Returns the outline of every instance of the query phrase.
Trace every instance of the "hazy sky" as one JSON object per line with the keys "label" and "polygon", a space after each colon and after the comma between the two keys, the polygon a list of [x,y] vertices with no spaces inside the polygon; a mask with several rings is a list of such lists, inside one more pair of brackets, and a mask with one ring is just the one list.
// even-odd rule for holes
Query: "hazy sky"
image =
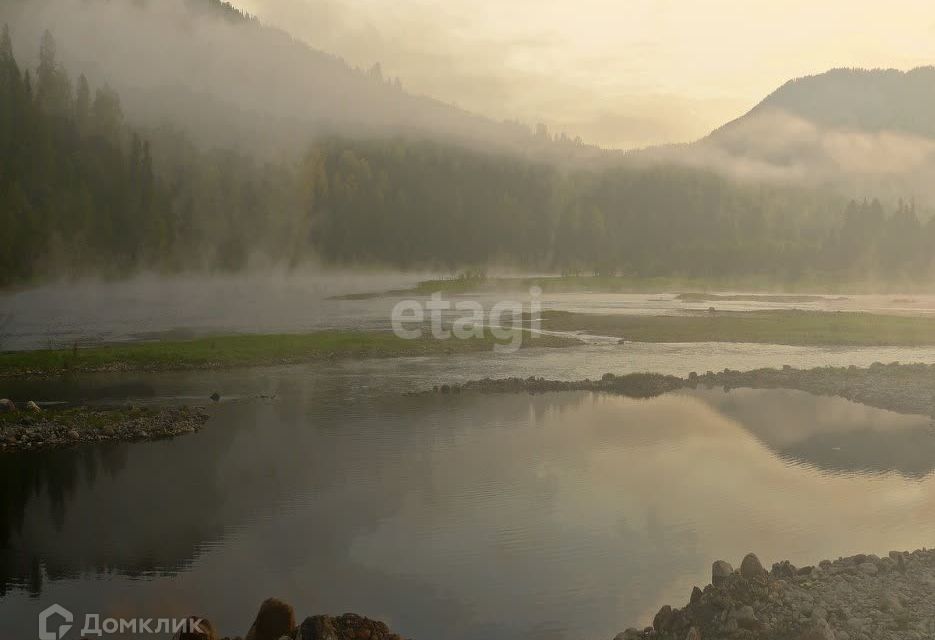
{"label": "hazy sky", "polygon": [[398,76],[410,91],[423,93],[499,119],[514,118],[531,124],[539,121],[601,145],[626,147],[694,139],[742,113],[788,79],[841,66],[908,68],[935,63],[935,9],[929,0],[719,0],[236,0],[234,4],[326,51],[339,55],[355,66],[368,67],[379,60],[387,76]]}

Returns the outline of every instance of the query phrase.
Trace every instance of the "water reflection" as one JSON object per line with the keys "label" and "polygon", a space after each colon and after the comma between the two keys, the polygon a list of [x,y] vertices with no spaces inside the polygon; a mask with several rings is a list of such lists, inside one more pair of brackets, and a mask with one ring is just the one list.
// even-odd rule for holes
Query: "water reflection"
{"label": "water reflection", "polygon": [[838,398],[818,397],[801,391],[740,389],[729,393],[718,391],[697,392],[697,397],[703,398],[724,415],[735,419],[773,451],[789,460],[802,462],[831,471],[879,473],[894,471],[909,477],[922,478],[935,470],[935,426],[931,417],[899,414],[875,409]]}
{"label": "water reflection", "polygon": [[607,637],[650,616],[661,602],[685,600],[693,584],[705,582],[712,558],[736,559],[753,549],[767,562],[785,558],[808,563],[827,556],[923,546],[935,519],[935,488],[922,452],[905,462],[908,452],[926,446],[927,421],[793,391],[695,391],[642,400],[581,393],[410,398],[362,392],[359,378],[281,376],[273,382],[280,398],[274,403],[246,400],[221,404],[204,432],[173,441],[4,458],[0,463],[3,497],[0,515],[0,571],[8,591],[0,600],[0,638],[33,633],[36,613],[51,602],[106,615],[183,615],[197,610],[219,621],[225,633],[244,633],[259,600],[273,594],[295,602],[300,613],[355,610],[386,619],[409,637],[530,638]]}

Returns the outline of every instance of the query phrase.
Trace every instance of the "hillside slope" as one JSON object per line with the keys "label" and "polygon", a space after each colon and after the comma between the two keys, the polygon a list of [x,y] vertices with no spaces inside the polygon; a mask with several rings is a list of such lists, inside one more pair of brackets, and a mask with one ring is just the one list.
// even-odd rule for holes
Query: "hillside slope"
{"label": "hillside slope", "polygon": [[110,83],[122,96],[127,113],[139,124],[150,126],[168,124],[213,145],[231,146],[274,154],[284,149],[301,150],[315,136],[337,134],[364,137],[401,134],[438,138],[480,148],[493,148],[560,159],[596,158],[605,155],[597,148],[534,134],[528,127],[515,123],[494,121],[431,98],[408,93],[396,78],[384,78],[377,64],[371,70],[354,69],[339,57],[319,51],[279,30],[265,26],[218,0],[165,0],[142,2],[134,0],[9,0],[0,6],[0,22],[10,23],[19,58],[32,67],[37,55],[35,46],[44,30],[51,30],[59,44],[59,58],[69,71],[84,71],[92,83]]}
{"label": "hillside slope", "polygon": [[726,124],[698,142],[632,153],[634,161],[672,162],[712,169],[737,178],[832,188],[846,197],[861,199],[880,198],[894,207],[900,199],[918,201],[923,211],[935,208],[935,185],[931,180],[935,167],[935,68],[928,67],[906,72],[891,70],[837,70],[788,82],[740,118]]}
{"label": "hillside slope", "polygon": [[848,128],[870,132],[893,131],[935,138],[935,67],[920,67],[907,72],[891,69],[883,70],[835,69],[819,75],[805,77],[788,82],[764,100],[751,114],[762,110],[779,109],[824,126]]}

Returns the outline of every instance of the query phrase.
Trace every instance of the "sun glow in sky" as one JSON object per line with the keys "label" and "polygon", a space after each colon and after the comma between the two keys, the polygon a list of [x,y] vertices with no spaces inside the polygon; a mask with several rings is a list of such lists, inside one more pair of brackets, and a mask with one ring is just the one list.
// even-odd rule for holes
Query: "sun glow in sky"
{"label": "sun glow in sky", "polygon": [[235,5],[356,66],[368,67],[379,60],[387,76],[398,76],[411,92],[426,94],[494,118],[547,123],[553,131],[564,131],[605,146],[627,147],[693,140],[743,113],[788,79],[840,67],[893,67],[903,69],[935,63],[935,9],[930,0],[895,0],[885,3],[863,0],[513,0],[235,0]]}

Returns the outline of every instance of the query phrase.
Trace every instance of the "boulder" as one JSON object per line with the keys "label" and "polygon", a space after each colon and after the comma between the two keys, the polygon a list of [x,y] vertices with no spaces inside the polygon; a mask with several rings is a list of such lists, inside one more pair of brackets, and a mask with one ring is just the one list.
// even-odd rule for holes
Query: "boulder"
{"label": "boulder", "polygon": [[673,612],[671,606],[667,605],[664,605],[655,616],[653,622],[653,627],[656,632],[662,632],[668,625],[668,623],[672,617]]}
{"label": "boulder", "polygon": [[762,579],[766,574],[765,570],[757,556],[753,553],[749,553],[744,558],[741,564],[740,571],[742,577],[748,580],[753,580]]}
{"label": "boulder", "polygon": [[291,635],[296,628],[295,614],[291,605],[275,598],[269,598],[262,603],[256,618],[246,637],[246,640],[279,640],[282,636]]}
{"label": "boulder", "polygon": [[25,410],[35,413],[42,413],[42,409],[33,401],[28,401],[25,406]]}
{"label": "boulder", "polygon": [[295,640],[356,640],[361,637],[370,640],[403,640],[399,635],[390,631],[386,624],[359,616],[355,614],[348,613],[338,617],[322,616],[306,617],[295,636]]}
{"label": "boulder", "polygon": [[730,618],[736,620],[739,626],[742,628],[750,629],[756,626],[757,621],[753,607],[749,605],[745,605],[737,609],[731,610]]}
{"label": "boulder", "polygon": [[695,604],[701,600],[703,596],[702,590],[698,587],[694,586],[692,590],[689,602],[691,604]]}
{"label": "boulder", "polygon": [[717,586],[723,583],[734,571],[732,566],[728,562],[721,560],[713,562],[712,569],[712,584]]}
{"label": "boulder", "polygon": [[15,404],[11,400],[7,399],[0,399],[0,413],[16,412],[17,409]]}
{"label": "boulder", "polygon": [[797,568],[788,561],[786,560],[781,562],[773,564],[771,573],[774,577],[781,578],[791,578],[798,574]]}
{"label": "boulder", "polygon": [[893,593],[883,593],[880,598],[879,608],[883,611],[887,611],[893,613],[901,611],[903,607],[899,599]]}
{"label": "boulder", "polygon": [[221,395],[217,392],[215,392],[210,395],[210,399],[214,402],[219,402],[221,398]]}
{"label": "boulder", "polygon": [[188,617],[189,622],[189,626],[186,626],[186,631],[181,631],[174,636],[174,640],[217,640],[219,636],[210,621],[204,618],[200,618],[195,616]]}
{"label": "boulder", "polygon": [[798,637],[797,640],[835,640],[835,634],[825,619],[817,619],[812,621]]}

